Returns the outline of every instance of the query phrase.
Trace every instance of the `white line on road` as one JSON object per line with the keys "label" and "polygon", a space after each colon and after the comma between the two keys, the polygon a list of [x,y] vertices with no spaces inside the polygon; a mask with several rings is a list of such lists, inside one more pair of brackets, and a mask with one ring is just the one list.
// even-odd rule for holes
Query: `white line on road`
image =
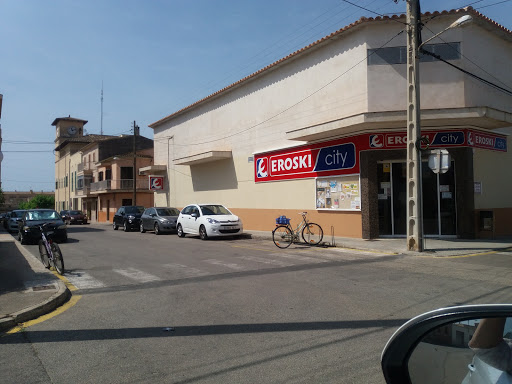
{"label": "white line on road", "polygon": [[285,267],[286,266],[290,266],[294,264],[284,262],[279,260],[269,259],[264,258],[260,257],[250,256],[238,256],[237,258],[244,260],[253,261],[255,262],[267,264],[281,266]]}
{"label": "white line on road", "polygon": [[209,259],[204,261],[210,264],[217,265],[229,268],[235,270],[242,270],[246,269],[244,267],[234,263],[228,263],[218,260],[213,259]]}
{"label": "white line on road", "polygon": [[71,272],[66,272],[65,276],[70,283],[79,289],[83,289],[100,288],[105,287],[104,283],[96,279],[89,274],[85,272],[81,271],[73,271]]}
{"label": "white line on road", "polygon": [[178,273],[187,277],[201,276],[208,275],[209,273],[193,267],[188,266],[181,264],[174,263],[170,263],[168,264],[164,264],[163,266],[170,269],[178,272]]}
{"label": "white line on road", "polygon": [[137,281],[137,282],[144,283],[148,282],[162,280],[158,277],[150,274],[136,269],[134,268],[129,268],[127,269],[113,269],[113,271],[124,276]]}

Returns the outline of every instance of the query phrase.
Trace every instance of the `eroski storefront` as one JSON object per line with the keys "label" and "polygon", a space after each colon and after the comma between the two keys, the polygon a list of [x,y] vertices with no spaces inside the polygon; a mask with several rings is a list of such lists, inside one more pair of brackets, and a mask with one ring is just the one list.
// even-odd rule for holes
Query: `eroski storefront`
{"label": "eroski storefront", "polygon": [[[311,199],[324,226],[330,222],[329,215],[352,214],[343,216],[345,220],[353,220],[354,224],[360,223],[362,238],[397,237],[406,236],[406,132],[396,131],[366,133],[308,145],[254,154],[255,183],[285,182],[300,179],[315,179],[314,187],[311,191]],[[423,146],[422,163],[422,176],[424,231],[425,236],[444,237],[474,237],[474,183],[473,166],[475,149],[506,153],[507,149],[507,136],[486,131],[467,128],[454,130],[423,130],[422,134],[430,143],[429,147]],[[429,168],[428,161],[431,151],[440,148],[448,149],[451,160],[450,168],[445,173],[435,173]]]}

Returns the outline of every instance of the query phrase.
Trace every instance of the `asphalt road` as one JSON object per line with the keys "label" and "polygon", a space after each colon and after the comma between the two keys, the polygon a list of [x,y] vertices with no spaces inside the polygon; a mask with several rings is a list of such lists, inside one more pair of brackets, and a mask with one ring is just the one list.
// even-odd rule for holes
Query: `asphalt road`
{"label": "asphalt road", "polygon": [[[67,270],[66,277],[78,289],[72,293],[78,302],[62,313],[27,328],[22,332],[0,338],[0,382],[51,383],[384,383],[380,368],[380,354],[387,340],[397,327],[413,316],[436,308],[457,304],[492,303],[509,303],[512,292],[510,252],[469,258],[439,258],[382,254],[293,246],[286,250],[277,249],[271,241],[246,239],[202,241],[196,238],[122,232],[105,225],[72,226],[69,231],[70,241],[61,245]],[[26,246],[35,255],[37,246]]]}

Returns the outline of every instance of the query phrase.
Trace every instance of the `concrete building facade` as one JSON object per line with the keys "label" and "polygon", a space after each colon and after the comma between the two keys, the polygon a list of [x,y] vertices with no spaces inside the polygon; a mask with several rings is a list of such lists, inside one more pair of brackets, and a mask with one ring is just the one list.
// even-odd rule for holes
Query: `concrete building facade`
{"label": "concrete building facade", "polygon": [[[155,193],[155,204],[181,208],[190,203],[218,202],[226,205],[242,218],[245,229],[272,230],[277,216],[286,215],[296,224],[299,220],[298,212],[308,211],[311,220],[320,224],[328,235],[365,238],[405,235],[405,179],[407,100],[405,15],[390,17],[364,18],[183,109],[153,123],[155,148],[155,170],[165,177],[163,190]],[[423,181],[424,232],[426,236],[479,237],[512,235],[512,157],[510,153],[512,117],[512,97],[460,71],[454,65],[493,82],[512,84],[512,75],[508,69],[512,56],[512,33],[471,8],[422,16],[429,26],[422,31],[424,40],[443,30],[462,15],[471,14],[474,22],[464,28],[450,30],[424,47],[442,58],[444,62],[427,55],[423,56],[420,65],[422,135],[428,137],[430,149],[445,148],[451,155],[451,166],[446,173],[434,174],[428,166],[429,151],[424,150]]]}

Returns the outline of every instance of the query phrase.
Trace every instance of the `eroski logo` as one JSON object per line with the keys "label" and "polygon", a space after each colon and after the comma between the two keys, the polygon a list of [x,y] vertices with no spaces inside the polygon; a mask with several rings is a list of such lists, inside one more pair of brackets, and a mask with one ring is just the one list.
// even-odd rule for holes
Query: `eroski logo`
{"label": "eroski logo", "polygon": [[264,178],[268,177],[268,162],[266,157],[265,157],[257,160],[257,177],[260,178]]}
{"label": "eroski logo", "polygon": [[379,134],[374,134],[376,135],[370,135],[370,139],[369,137],[370,143],[370,147],[375,148],[379,148],[383,147],[383,143],[384,139],[383,140],[383,135]]}

